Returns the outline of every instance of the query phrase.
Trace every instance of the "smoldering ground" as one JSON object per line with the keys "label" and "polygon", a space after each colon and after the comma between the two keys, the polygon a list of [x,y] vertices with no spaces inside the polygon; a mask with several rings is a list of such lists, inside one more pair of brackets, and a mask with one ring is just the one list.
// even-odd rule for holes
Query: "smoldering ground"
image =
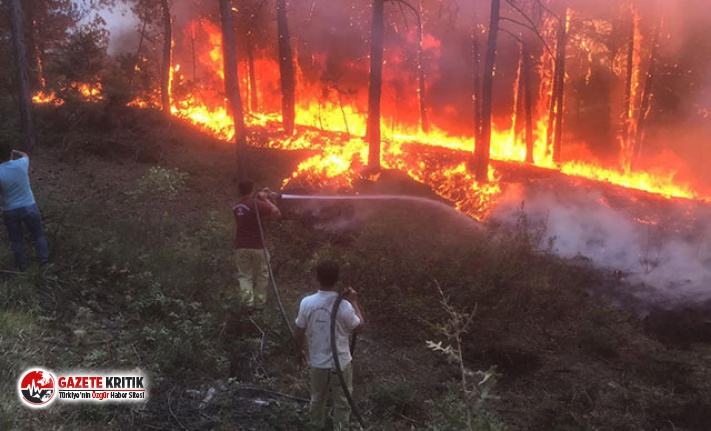
{"label": "smoldering ground", "polygon": [[678,199],[669,199],[583,181],[565,181],[549,179],[510,189],[494,213],[493,218],[512,226],[519,221],[522,210],[526,215],[528,228],[541,234],[541,248],[551,244],[551,251],[562,258],[585,263],[608,272],[617,279],[615,300],[622,306],[643,314],[654,308],[671,309],[690,306],[700,306],[711,302],[711,227],[711,206],[702,202]]}

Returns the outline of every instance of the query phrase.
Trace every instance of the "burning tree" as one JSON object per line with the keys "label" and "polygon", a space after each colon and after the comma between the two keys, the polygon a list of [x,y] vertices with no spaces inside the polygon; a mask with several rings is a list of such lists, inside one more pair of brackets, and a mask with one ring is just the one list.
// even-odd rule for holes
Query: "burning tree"
{"label": "burning tree", "polygon": [[238,178],[247,178],[246,169],[247,165],[244,161],[246,142],[246,133],[244,121],[244,115],[238,77],[236,49],[235,45],[231,3],[229,0],[220,0],[220,13],[222,24],[222,34],[223,38],[222,45],[224,64],[224,77],[225,91],[229,100],[235,131],[235,143],[237,148],[238,166]]}
{"label": "burning tree", "polygon": [[[170,106],[174,115],[199,125],[221,138],[246,145],[247,127],[283,128],[288,137],[249,143],[284,148],[318,148],[325,152],[299,168],[299,172],[323,172],[322,181],[341,175],[347,184],[364,169],[399,169],[437,189],[442,195],[457,202],[465,199],[460,195],[485,194],[487,179],[496,187],[500,172],[490,160],[526,162],[568,173],[648,188],[648,176],[639,160],[657,151],[645,131],[660,127],[662,116],[682,115],[670,100],[692,90],[680,77],[693,68],[699,81],[700,69],[664,48],[674,26],[659,26],[660,18],[641,2],[634,2],[638,15],[630,13],[632,1],[620,5],[604,0],[605,7],[578,0],[511,0],[472,4],[443,0],[355,0],[347,5],[340,2],[271,2],[251,0],[217,2],[201,0],[172,3],[170,37],[166,37],[164,0],[151,0],[153,13],[145,13],[135,35],[139,46],[129,48],[137,63],[131,83],[137,94],[135,106]],[[173,47],[171,101],[159,103],[164,85],[158,83],[168,39]],[[328,133],[315,137],[315,127]],[[621,123],[616,141],[613,131]],[[343,137],[329,132],[346,132]]]}
{"label": "burning tree", "polygon": [[476,177],[477,181],[482,182],[488,181],[488,174],[490,153],[491,137],[492,109],[493,85],[494,70],[499,26],[500,10],[501,7],[500,0],[492,0],[491,5],[490,21],[484,70],[483,71],[481,110],[482,115],[481,122],[481,133],[480,131],[481,142],[477,142],[475,151],[476,167]]}
{"label": "burning tree", "polygon": [[384,0],[373,0],[372,10],[373,9],[371,29],[370,77],[368,103],[368,125],[367,134],[369,145],[368,162],[368,166],[371,171],[376,172],[380,170],[380,158],[381,130],[380,126],[381,116],[382,67],[383,62],[384,14]]}
{"label": "burning tree", "polygon": [[293,135],[295,119],[295,74],[287,14],[287,0],[277,0],[277,15],[279,66],[281,81],[282,113],[284,132],[288,135]]}

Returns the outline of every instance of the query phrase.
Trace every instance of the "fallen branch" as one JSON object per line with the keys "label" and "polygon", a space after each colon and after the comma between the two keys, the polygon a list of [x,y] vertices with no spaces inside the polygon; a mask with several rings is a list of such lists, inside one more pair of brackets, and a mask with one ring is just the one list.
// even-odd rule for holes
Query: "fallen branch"
{"label": "fallen branch", "polygon": [[288,394],[269,390],[256,387],[241,387],[239,388],[230,389],[230,392],[247,391],[253,391],[281,397],[289,399],[300,402],[307,403],[311,400],[299,397]]}

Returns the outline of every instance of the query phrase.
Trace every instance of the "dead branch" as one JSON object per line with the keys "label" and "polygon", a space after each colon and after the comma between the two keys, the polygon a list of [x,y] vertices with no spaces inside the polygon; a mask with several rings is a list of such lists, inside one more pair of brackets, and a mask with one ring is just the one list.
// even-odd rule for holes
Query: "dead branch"
{"label": "dead branch", "polygon": [[250,391],[259,392],[271,395],[289,399],[300,402],[305,403],[309,403],[311,400],[303,398],[280,392],[264,389],[256,387],[246,386],[248,387],[242,387],[231,389],[228,392]]}

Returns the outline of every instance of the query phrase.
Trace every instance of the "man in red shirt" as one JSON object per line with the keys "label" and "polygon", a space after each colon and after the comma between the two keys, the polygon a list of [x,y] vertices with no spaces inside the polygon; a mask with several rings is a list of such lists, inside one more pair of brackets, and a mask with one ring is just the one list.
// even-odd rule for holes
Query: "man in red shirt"
{"label": "man in red shirt", "polygon": [[[233,214],[235,218],[237,230],[235,239],[236,253],[236,260],[242,305],[256,309],[263,309],[266,301],[266,295],[269,273],[267,265],[269,256],[264,253],[264,244],[261,237],[255,207],[255,194],[253,180],[242,180],[238,185],[240,199],[233,208]],[[281,218],[281,213],[277,206],[268,199],[267,192],[258,192],[256,202],[263,228],[266,218]]]}

